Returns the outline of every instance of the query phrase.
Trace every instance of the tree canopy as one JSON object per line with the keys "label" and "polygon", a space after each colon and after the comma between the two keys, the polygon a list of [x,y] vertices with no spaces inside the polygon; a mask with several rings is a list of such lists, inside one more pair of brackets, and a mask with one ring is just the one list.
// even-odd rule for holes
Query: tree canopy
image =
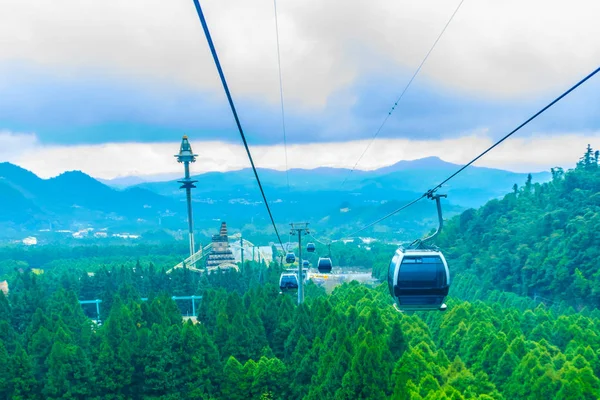
{"label": "tree canopy", "polygon": [[[9,276],[10,295],[0,294],[0,366],[0,398],[21,399],[482,399],[595,399],[600,397],[600,314],[598,310],[600,223],[600,173],[598,153],[590,147],[572,172],[553,168],[553,181],[534,185],[530,181],[477,210],[468,210],[449,221],[438,243],[446,252],[454,280],[445,312],[399,313],[394,309],[385,284],[373,288],[352,281],[337,287],[330,295],[310,281],[307,286],[305,303],[298,306],[293,296],[279,294],[277,283],[282,268],[276,263],[245,262],[239,272],[230,270],[200,276],[184,268],[169,274],[146,258],[130,266],[97,265],[92,275],[77,267],[56,267],[41,275],[17,266]],[[384,275],[394,246],[374,243],[368,250],[354,246],[351,251],[331,251],[338,263],[371,265],[374,275]],[[202,298],[196,307],[196,323],[182,316],[193,315],[190,301],[174,301],[171,296],[201,294]],[[80,305],[79,299],[102,299],[100,315],[96,315],[95,305]]]}

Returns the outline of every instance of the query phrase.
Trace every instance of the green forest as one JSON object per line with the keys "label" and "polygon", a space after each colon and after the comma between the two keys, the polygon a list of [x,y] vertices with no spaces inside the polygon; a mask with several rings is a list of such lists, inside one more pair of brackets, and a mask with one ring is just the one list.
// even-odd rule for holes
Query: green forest
{"label": "green forest", "polygon": [[[114,249],[116,256],[111,263],[103,262],[112,250],[99,248],[96,255],[72,249],[55,249],[59,263],[43,254],[21,254],[14,248],[2,263],[10,288],[8,296],[0,295],[0,398],[15,399],[503,399],[596,399],[600,397],[600,208],[600,155],[590,147],[573,170],[552,169],[552,182],[517,186],[501,199],[492,200],[479,209],[468,210],[448,221],[436,243],[445,253],[453,276],[447,312],[397,313],[385,285],[368,287],[355,282],[345,283],[330,293],[310,282],[306,287],[306,302],[298,307],[294,295],[280,294],[277,284],[282,268],[277,264],[246,262],[239,270],[202,275],[181,268],[167,275],[164,266],[173,259],[168,249],[157,250],[162,256],[152,260],[153,247],[128,249],[137,261],[117,262],[124,249]],[[372,268],[375,277],[384,277],[395,246],[373,243],[368,250],[351,243],[335,243],[331,249],[335,265],[362,265]],[[192,314],[190,301],[172,301],[171,296],[202,295],[196,306],[197,323],[181,317]],[[100,316],[93,305],[80,305],[78,299],[102,299]],[[37,276],[27,266],[46,265],[45,273]]]}
{"label": "green forest", "polygon": [[500,200],[492,200],[478,210],[468,210],[450,221],[437,243],[446,253],[456,275],[476,277],[483,285],[480,289],[484,292],[493,289],[514,292],[523,296],[534,297],[541,296],[554,303],[565,302],[578,309],[585,307],[599,308],[600,302],[600,153],[589,146],[575,169],[566,173],[560,168],[552,168],[552,182],[532,185],[530,179],[521,187],[514,186],[513,191]]}

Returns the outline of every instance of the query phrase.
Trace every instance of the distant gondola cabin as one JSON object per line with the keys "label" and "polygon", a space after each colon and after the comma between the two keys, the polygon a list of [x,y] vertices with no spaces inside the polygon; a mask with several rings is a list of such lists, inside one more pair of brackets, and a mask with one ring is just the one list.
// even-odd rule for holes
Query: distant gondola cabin
{"label": "distant gondola cabin", "polygon": [[280,276],[280,280],[279,284],[281,291],[297,290],[299,285],[298,283],[298,279],[296,275],[297,274],[289,273],[285,273]]}
{"label": "distant gondola cabin", "polygon": [[290,252],[286,254],[286,263],[291,264],[295,262],[296,258],[294,253]]}
{"label": "distant gondola cabin", "polygon": [[324,273],[330,273],[332,269],[332,263],[331,258],[327,257],[328,258],[319,258],[317,266],[319,272]]}

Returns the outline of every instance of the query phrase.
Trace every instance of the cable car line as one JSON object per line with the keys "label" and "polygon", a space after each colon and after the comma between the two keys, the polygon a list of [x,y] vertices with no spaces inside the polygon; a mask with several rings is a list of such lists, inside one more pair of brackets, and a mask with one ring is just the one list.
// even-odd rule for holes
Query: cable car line
{"label": "cable car line", "polygon": [[[276,36],[277,52],[278,72],[280,95],[281,115],[284,146],[286,179],[288,194],[289,195],[291,191],[289,176],[288,158],[287,145],[287,138],[286,131],[284,99],[283,86],[282,81],[281,62],[280,51],[279,30],[278,25],[277,0],[273,0]],[[291,235],[288,235],[288,246],[291,240]]]}
{"label": "cable car line", "polygon": [[350,238],[359,233],[373,226],[394,215],[413,205],[425,197],[426,197],[427,193],[426,193],[415,199],[401,207],[384,216],[352,233],[348,235],[341,238],[340,240],[346,238]]}
{"label": "cable car line", "polygon": [[425,197],[432,198],[435,192],[445,184],[496,147],[525,126],[542,114],[599,72],[600,72],[600,67],[599,67],[578,82],[533,115],[495,143],[469,162],[460,168],[437,185],[432,189],[430,189],[420,196],[410,202],[386,215],[367,225],[345,237],[350,237],[371,227],[407,208],[413,205]]}
{"label": "cable car line", "polygon": [[460,168],[455,172],[432,189],[427,192],[432,194],[440,188],[446,183],[482,157],[500,144],[515,133],[528,124],[565,97],[599,72],[600,72],[600,67],[599,67],[570,88],[525,121],[491,146],[468,163]]}
{"label": "cable car line", "polygon": [[331,244],[332,242],[332,240],[330,239],[324,239],[329,241],[329,243],[325,243],[320,240],[317,238],[311,233],[309,233],[309,237],[310,236],[317,242],[323,245],[327,246]]}
{"label": "cable car line", "polygon": [[268,212],[270,219],[278,240],[283,249],[283,244],[276,225],[268,202],[260,180],[244,133],[226,80],[213,42],[200,4],[198,0],[193,0],[200,21],[216,67],[234,118],[248,157],[250,162],[264,202]]}
{"label": "cable car line", "polygon": [[277,46],[277,50],[278,72],[279,79],[280,99],[281,109],[282,127],[284,144],[285,160],[285,166],[287,185],[289,194],[290,190],[290,186],[288,166],[287,142],[286,133],[285,117],[284,104],[284,97],[282,81],[281,63],[280,54],[279,31],[278,27],[277,0],[273,0],[275,21],[276,40]]}
{"label": "cable car line", "polygon": [[448,27],[463,4],[464,0],[461,0],[453,13],[432,45],[406,85],[390,110],[378,128],[350,171],[339,187],[342,188],[356,168],[381,131],[393,112],[394,112],[398,104],[402,99],[407,91],[427,60]]}

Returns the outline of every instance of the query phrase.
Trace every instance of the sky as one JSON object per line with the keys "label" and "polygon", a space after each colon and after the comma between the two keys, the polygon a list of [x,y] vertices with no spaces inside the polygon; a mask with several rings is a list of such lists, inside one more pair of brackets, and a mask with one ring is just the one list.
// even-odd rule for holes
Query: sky
{"label": "sky", "polygon": [[[30,1],[3,0],[0,6],[0,161],[10,161],[47,178],[74,168],[103,179],[133,175],[144,176],[177,173],[181,168],[174,159],[182,135],[187,134],[198,157],[192,172],[239,170],[249,165],[207,45],[192,0],[138,0],[93,2],[89,0]],[[254,158],[260,168],[353,167],[458,4],[460,0],[277,1],[287,152],[286,164],[280,97],[274,5],[272,0],[203,0],[202,5]],[[436,156],[450,162],[465,163],[600,65],[600,26],[596,20],[600,7],[597,1],[511,0],[465,0],[420,72],[356,168],[374,169],[400,161]],[[476,164],[518,171],[540,171],[555,166],[571,167],[589,144],[600,148],[600,73]]]}

